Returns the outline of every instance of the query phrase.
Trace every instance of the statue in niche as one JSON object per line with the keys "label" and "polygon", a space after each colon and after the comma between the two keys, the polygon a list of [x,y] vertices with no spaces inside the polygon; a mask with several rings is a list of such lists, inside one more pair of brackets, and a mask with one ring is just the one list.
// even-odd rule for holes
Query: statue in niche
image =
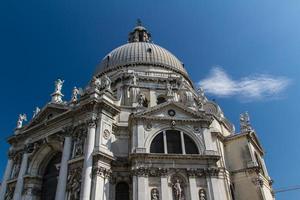
{"label": "statue in niche", "polygon": [[77,157],[83,155],[84,145],[84,138],[79,135],[78,135],[75,140],[74,143],[74,150],[75,148],[74,153],[74,157]]}
{"label": "statue in niche", "polygon": [[17,128],[22,128],[23,124],[23,121],[27,121],[27,115],[25,114],[20,114],[17,122]]}
{"label": "statue in niche", "polygon": [[174,192],[175,198],[177,200],[184,200],[183,191],[183,189],[179,180],[180,179],[176,179],[175,183],[173,185]]}
{"label": "statue in niche", "polygon": [[141,107],[147,107],[148,105],[147,99],[146,98],[144,94],[140,92],[139,91],[138,98],[138,106]]}
{"label": "statue in niche", "polygon": [[151,190],[151,200],[159,200],[159,193],[158,189],[155,188]]}
{"label": "statue in niche", "polygon": [[135,86],[137,86],[137,76],[135,72],[133,70],[132,77],[132,84]]}
{"label": "statue in niche", "polygon": [[70,173],[68,177],[68,181],[67,190],[69,191],[70,199],[75,200],[79,200],[80,196],[81,178],[81,168],[77,168],[74,170],[70,171]]}
{"label": "statue in niche", "polygon": [[200,189],[199,192],[199,200],[206,200],[206,193],[204,189]]}
{"label": "statue in niche", "polygon": [[172,85],[168,82],[166,86],[167,90],[167,96],[169,97],[173,96],[173,89]]}

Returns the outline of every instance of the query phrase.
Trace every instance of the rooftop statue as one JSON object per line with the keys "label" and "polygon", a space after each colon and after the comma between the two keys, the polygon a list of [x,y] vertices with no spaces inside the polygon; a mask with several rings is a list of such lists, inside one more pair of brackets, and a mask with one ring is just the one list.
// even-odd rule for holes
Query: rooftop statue
{"label": "rooftop statue", "polygon": [[23,121],[27,121],[27,115],[25,114],[20,114],[17,122],[17,126],[18,130],[20,127],[21,129],[23,125]]}

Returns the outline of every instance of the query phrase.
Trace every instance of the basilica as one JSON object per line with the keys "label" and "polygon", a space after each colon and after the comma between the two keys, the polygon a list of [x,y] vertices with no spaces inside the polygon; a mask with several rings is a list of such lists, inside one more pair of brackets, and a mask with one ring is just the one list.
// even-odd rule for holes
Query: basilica
{"label": "basilica", "polygon": [[195,87],[182,62],[167,50],[152,42],[150,32],[139,22],[129,34],[127,43],[113,50],[104,57],[97,67],[89,82],[83,89],[74,87],[71,98],[66,99],[63,94],[64,79],[56,79],[51,99],[41,108],[36,108],[32,117],[25,114],[20,114],[14,131],[7,140],[10,145],[7,164],[3,177],[0,193],[0,200],[271,200],[275,199],[271,180],[264,161],[264,151],[255,131],[252,127],[247,112],[240,115],[240,127],[237,132],[232,123],[227,120],[219,105],[207,98],[203,89]]}

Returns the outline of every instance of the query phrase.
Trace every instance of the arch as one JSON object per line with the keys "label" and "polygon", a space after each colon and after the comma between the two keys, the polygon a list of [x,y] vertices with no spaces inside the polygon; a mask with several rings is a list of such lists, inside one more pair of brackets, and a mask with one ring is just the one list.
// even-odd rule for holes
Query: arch
{"label": "arch", "polygon": [[59,171],[56,166],[56,165],[60,163],[61,157],[61,153],[55,153],[57,154],[53,155],[49,162],[47,164],[45,170],[43,174],[42,189],[41,196],[41,200],[54,200],[55,198],[57,185],[59,173]]}
{"label": "arch", "polygon": [[34,154],[31,158],[31,160],[28,167],[28,174],[30,174],[32,176],[42,176],[44,173],[46,166],[50,160],[57,152],[61,152],[61,148],[58,144],[60,143],[56,141],[54,141],[50,143],[45,143],[39,147],[39,148]]}
{"label": "arch", "polygon": [[157,127],[158,131],[150,133],[148,137],[145,140],[144,146],[146,147],[146,152],[150,154],[150,150],[151,144],[154,138],[159,134],[164,131],[168,130],[174,130],[181,131],[188,136],[193,140],[198,150],[199,154],[202,154],[205,149],[204,141],[202,139],[204,138],[200,136],[200,137],[195,134],[193,134],[194,130],[188,127],[184,127],[186,128],[179,127],[173,128],[171,129],[169,125],[162,125],[158,127]]}
{"label": "arch", "polygon": [[199,154],[199,150],[196,144],[192,138],[188,135],[185,132],[173,129],[166,129],[168,130],[161,131],[153,138],[150,144],[150,148],[149,152],[152,153],[159,153],[178,154]]}
{"label": "arch", "polygon": [[123,181],[116,184],[116,189],[115,192],[116,190],[115,198],[116,196],[115,200],[129,200],[129,185],[125,182]]}

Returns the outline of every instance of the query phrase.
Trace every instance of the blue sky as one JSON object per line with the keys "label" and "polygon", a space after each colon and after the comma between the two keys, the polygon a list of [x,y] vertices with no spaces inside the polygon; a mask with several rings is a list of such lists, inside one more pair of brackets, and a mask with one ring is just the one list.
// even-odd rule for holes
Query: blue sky
{"label": "blue sky", "polygon": [[[132,30],[137,18],[141,18],[143,22],[153,35],[153,42],[166,48],[183,61],[194,83],[215,79],[216,71],[221,73],[231,92],[221,96],[216,85],[206,85],[210,90],[209,97],[219,103],[228,118],[238,127],[239,114],[248,110],[253,125],[266,151],[265,159],[271,176],[275,181],[274,188],[300,185],[299,162],[300,164],[299,131],[300,65],[300,2],[296,0],[288,0],[284,1],[270,0],[237,1],[229,0],[202,1],[198,0],[192,1],[132,1],[81,1],[77,0],[69,1],[60,0],[42,1],[35,0],[25,1],[10,0],[0,2],[0,78],[1,92],[0,105],[1,109],[0,122],[1,147],[0,164],[0,178],[4,170],[8,146],[4,139],[12,133],[19,113],[27,113],[30,119],[35,106],[42,106],[49,101],[55,79],[61,77],[66,81],[63,90],[67,100],[74,86],[84,87],[91,78],[96,65],[110,50],[126,42],[128,32]],[[278,194],[276,199],[300,199],[300,190]],[[255,87],[261,92],[259,97],[252,97],[248,87],[242,87],[245,80],[252,81],[251,90]],[[259,82],[260,77],[269,78],[277,83],[270,86],[268,82]],[[284,84],[276,85],[281,80],[285,80]]]}

